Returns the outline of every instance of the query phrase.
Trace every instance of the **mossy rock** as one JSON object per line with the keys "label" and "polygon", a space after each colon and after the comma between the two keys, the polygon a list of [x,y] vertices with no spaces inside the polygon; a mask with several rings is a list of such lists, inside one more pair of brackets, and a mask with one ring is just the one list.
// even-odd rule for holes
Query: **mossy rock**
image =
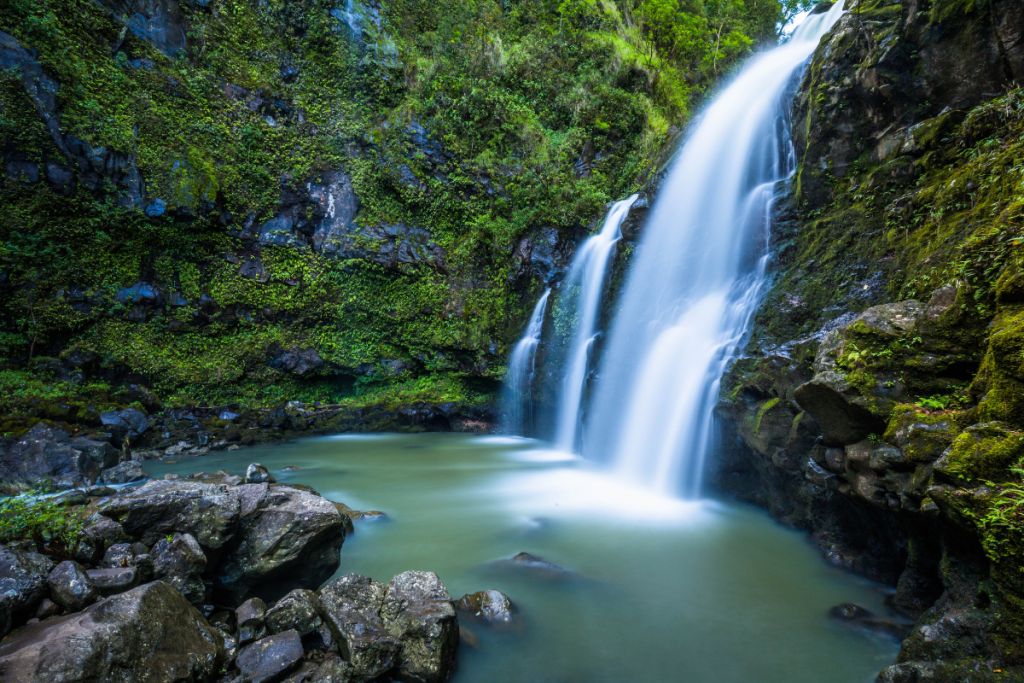
{"label": "mossy rock", "polygon": [[1010,468],[1019,465],[1024,457],[1024,433],[1014,430],[1006,424],[997,422],[990,422],[971,426],[958,435],[949,448],[935,464],[935,470],[949,480],[962,485],[983,480],[990,481],[1004,481],[1010,474]]}

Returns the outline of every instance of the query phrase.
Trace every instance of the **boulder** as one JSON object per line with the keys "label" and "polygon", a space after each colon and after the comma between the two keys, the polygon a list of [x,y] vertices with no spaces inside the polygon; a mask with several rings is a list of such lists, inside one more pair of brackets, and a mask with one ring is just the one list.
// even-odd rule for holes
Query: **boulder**
{"label": "boulder", "polygon": [[35,683],[109,681],[124,683],[178,683],[184,681],[212,681],[219,671],[223,658],[223,642],[221,637],[177,590],[160,581],[147,584],[100,602],[81,612],[33,624],[0,643],[0,669],[9,683]]}
{"label": "boulder", "polygon": [[115,446],[120,446],[126,443],[130,445],[135,443],[149,428],[149,423],[145,415],[137,409],[130,408],[117,412],[113,411],[101,413],[100,417],[104,430],[110,433]]}
{"label": "boulder", "polygon": [[271,683],[280,679],[302,659],[304,652],[299,634],[294,629],[279,634],[266,637],[244,648],[235,660],[239,670],[249,683]]}
{"label": "boulder", "polygon": [[47,578],[54,565],[48,558],[37,553],[9,548],[0,544],[0,596],[7,596],[6,609],[11,619],[16,624],[32,616],[38,603],[48,596],[48,587]]}
{"label": "boulder", "polygon": [[309,680],[310,683],[352,683],[356,680],[354,667],[348,662],[347,662],[335,656],[326,658]]}
{"label": "boulder", "polygon": [[261,464],[257,463],[253,463],[248,466],[244,480],[246,484],[275,483],[275,479],[270,474],[267,468]]}
{"label": "boulder", "polygon": [[64,561],[57,565],[49,574],[47,580],[50,590],[51,598],[69,612],[78,612],[94,602],[99,598],[99,592],[81,565],[73,561]]}
{"label": "boulder", "polygon": [[7,490],[29,489],[48,484],[65,490],[83,482],[94,483],[100,472],[100,468],[85,452],[74,447],[68,434],[62,430],[40,422],[4,451],[0,448],[0,481]]}
{"label": "boulder", "polygon": [[325,362],[316,350],[312,348],[303,349],[295,345],[287,349],[275,345],[268,352],[268,365],[273,368],[283,370],[301,377],[315,371],[324,366]]}
{"label": "boulder", "polygon": [[397,670],[399,679],[412,683],[441,683],[450,677],[454,668],[455,654],[459,641],[459,628],[454,603],[438,577],[432,572],[408,571],[394,577],[388,585],[380,610],[381,621],[388,632],[402,643]]}
{"label": "boulder", "polygon": [[109,443],[105,441],[97,441],[81,437],[71,439],[70,445],[74,448],[83,452],[101,470],[105,470],[117,465],[122,454]]}
{"label": "boulder", "polygon": [[215,588],[229,603],[238,604],[255,595],[269,602],[275,601],[294,589],[318,586],[332,575],[340,563],[340,551],[345,538],[342,516],[330,502],[313,493],[286,486],[267,487],[248,514],[242,517],[236,534],[217,572]]}
{"label": "boulder", "polygon": [[104,484],[122,484],[145,480],[149,475],[142,468],[140,463],[133,460],[128,460],[108,469],[103,470],[101,477]]}
{"label": "boulder", "polygon": [[206,588],[202,578],[208,562],[197,540],[190,534],[175,533],[169,538],[162,539],[155,544],[152,551],[155,578],[162,580],[176,588],[194,605],[203,605],[206,601]]}
{"label": "boulder", "polygon": [[217,549],[223,547],[232,537],[238,525],[241,504],[238,496],[228,491],[226,486],[182,480],[156,480],[148,482],[136,490],[113,498],[101,514],[120,523],[126,533],[151,546],[164,536],[175,532],[192,534],[204,549]]}
{"label": "boulder", "polygon": [[350,574],[335,579],[321,589],[320,600],[328,620],[338,637],[344,658],[352,665],[354,683],[366,683],[391,670],[398,663],[400,643],[384,629],[379,612],[386,590],[384,585],[369,578],[354,574]]}
{"label": "boulder", "polygon": [[487,590],[465,595],[455,604],[459,610],[470,613],[477,618],[490,623],[508,623],[512,621],[516,610],[510,599],[504,594],[496,590]]}
{"label": "boulder", "polygon": [[86,572],[89,579],[102,596],[106,597],[125,592],[135,587],[139,583],[140,573],[136,567],[128,566],[124,567],[118,567],[91,569]]}
{"label": "boulder", "polygon": [[251,598],[243,603],[235,610],[238,638],[238,645],[241,646],[262,638],[267,635],[265,620],[266,610],[265,603],[259,598]]}
{"label": "boulder", "polygon": [[268,631],[272,634],[280,633],[291,630],[298,632],[307,648],[324,649],[331,649],[334,645],[331,631],[323,616],[324,610],[317,595],[312,591],[304,589],[296,589],[287,594],[266,612],[265,620]]}

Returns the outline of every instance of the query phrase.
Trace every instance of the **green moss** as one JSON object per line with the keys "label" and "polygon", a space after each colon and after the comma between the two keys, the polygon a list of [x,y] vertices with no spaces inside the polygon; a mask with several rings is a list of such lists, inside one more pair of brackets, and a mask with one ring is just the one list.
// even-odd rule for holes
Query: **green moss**
{"label": "green moss", "polygon": [[761,423],[762,419],[767,412],[775,407],[780,403],[780,399],[776,397],[777,398],[772,398],[765,401],[760,405],[757,411],[754,429],[755,435],[760,433]]}
{"label": "green moss", "polygon": [[962,482],[985,480],[997,481],[1007,476],[1011,467],[1017,466],[1024,457],[1024,434],[1014,431],[999,423],[987,423],[971,427],[956,437],[950,448],[944,455],[941,464],[937,464],[937,469],[950,478]]}

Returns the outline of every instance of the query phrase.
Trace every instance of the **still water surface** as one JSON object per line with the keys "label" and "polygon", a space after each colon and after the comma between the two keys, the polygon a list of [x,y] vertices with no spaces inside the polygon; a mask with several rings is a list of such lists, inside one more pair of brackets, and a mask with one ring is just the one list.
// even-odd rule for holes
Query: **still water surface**
{"label": "still water surface", "polygon": [[[758,509],[717,501],[687,503],[633,490],[587,468],[585,462],[541,449],[535,441],[443,434],[326,437],[217,453],[176,463],[146,462],[152,476],[223,469],[241,476],[250,461],[266,464],[278,481],[308,484],[326,497],[356,509],[385,511],[389,520],[359,522],[342,549],[340,574],[356,572],[386,583],[394,574],[411,569],[436,571],[454,597],[492,587],[508,594],[520,609],[521,628],[496,632],[469,624],[478,638],[477,648],[461,646],[455,683],[870,683],[879,669],[894,661],[899,644],[886,637],[857,630],[827,617],[829,607],[849,601],[883,614],[882,594],[871,584],[825,564],[804,534],[780,527]],[[574,580],[555,580],[493,563],[525,550],[577,573]]]}

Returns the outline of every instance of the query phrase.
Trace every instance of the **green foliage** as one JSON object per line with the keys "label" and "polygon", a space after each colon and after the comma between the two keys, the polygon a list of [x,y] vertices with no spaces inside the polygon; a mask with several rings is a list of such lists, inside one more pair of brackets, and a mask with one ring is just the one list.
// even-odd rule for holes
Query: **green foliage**
{"label": "green foliage", "polygon": [[0,543],[9,543],[14,541],[29,540],[35,545],[37,551],[50,556],[59,561],[73,558],[75,549],[83,536],[85,521],[79,510],[61,506],[47,498],[39,497],[34,491],[25,494],[0,500]]}

